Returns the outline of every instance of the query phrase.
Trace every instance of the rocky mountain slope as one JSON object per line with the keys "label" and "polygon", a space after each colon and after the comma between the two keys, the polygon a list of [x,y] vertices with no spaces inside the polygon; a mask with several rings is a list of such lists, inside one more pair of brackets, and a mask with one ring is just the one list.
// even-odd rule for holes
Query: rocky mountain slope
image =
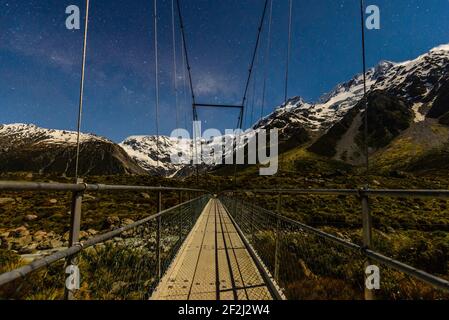
{"label": "rocky mountain slope", "polygon": [[[368,93],[368,143],[370,154],[379,158],[378,153],[387,152],[391,155],[395,151],[387,147],[396,139],[407,134],[412,136],[417,126],[423,128],[422,122],[434,128],[433,132],[437,131],[444,132],[442,128],[437,127],[448,125],[449,113],[449,45],[435,48],[414,60],[401,63],[391,63],[379,73],[375,82],[370,85]],[[354,164],[360,164],[363,160],[362,153],[364,124],[362,120],[365,116],[363,102],[359,101],[342,119],[331,126],[309,149],[310,151]],[[428,150],[445,146],[448,136],[432,140],[433,133],[429,132],[415,141],[420,144],[424,140],[428,141],[421,147]],[[439,141],[439,145],[435,145],[435,141]]]}
{"label": "rocky mountain slope", "polygon": [[[74,176],[77,132],[40,128],[34,125],[22,124],[10,124],[8,125],[0,125],[0,172],[7,172],[26,171],[44,173],[55,173],[70,176]],[[108,175],[124,173],[133,174],[146,174],[146,171],[139,166],[123,149],[111,141],[107,139],[90,134],[83,134],[79,137],[81,142],[80,157],[80,175]]]}
{"label": "rocky mountain slope", "polygon": [[[449,44],[435,48],[413,60],[399,63],[384,61],[367,71],[368,108],[368,143],[371,156],[380,165],[392,166],[396,162],[404,163],[407,158],[407,168],[416,168],[410,161],[419,159],[421,168],[424,164],[444,163],[448,143],[449,109]],[[244,134],[251,136],[259,129],[279,128],[280,133],[280,152],[298,148],[305,148],[318,155],[355,165],[363,164],[363,137],[364,128],[363,75],[359,74],[349,81],[338,85],[316,103],[305,102],[301,97],[295,97],[258,122]],[[196,149],[190,139],[176,140],[168,137],[131,136],[118,145],[106,139],[91,135],[82,135],[82,171],[91,174],[126,173],[149,173],[167,176],[188,175],[194,171],[190,161]],[[43,129],[30,125],[0,125],[0,170],[5,171],[27,170],[44,172],[51,171],[68,174],[73,170],[74,148],[76,136],[73,132]],[[205,148],[213,149],[225,137],[218,137],[208,141],[202,140],[199,152]],[[181,155],[181,163],[172,163],[171,155]],[[205,156],[209,159],[215,155],[209,150]],[[440,161],[430,161],[432,154],[437,156]],[[209,170],[212,166],[203,166],[202,170]]]}
{"label": "rocky mountain slope", "polygon": [[[124,140],[120,145],[127,153],[131,157],[143,168],[147,171],[154,174],[169,176],[172,176],[182,169],[187,166],[191,158],[193,150],[193,145],[191,139],[183,139],[179,140],[164,136],[157,137],[155,136],[133,136]],[[178,155],[180,158],[178,163],[174,163],[170,160],[172,155]]]}

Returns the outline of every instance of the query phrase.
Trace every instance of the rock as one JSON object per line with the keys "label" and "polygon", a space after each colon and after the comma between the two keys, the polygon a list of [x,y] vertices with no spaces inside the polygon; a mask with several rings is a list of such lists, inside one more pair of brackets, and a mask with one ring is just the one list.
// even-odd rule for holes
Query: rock
{"label": "rock", "polygon": [[147,193],[141,193],[141,196],[145,199],[150,199],[151,198],[149,194]]}
{"label": "rock", "polygon": [[118,216],[108,216],[106,219],[106,223],[108,227],[110,227],[120,224],[120,220]]}
{"label": "rock", "polygon": [[89,233],[85,231],[80,231],[79,236],[79,240],[85,240],[89,238]]}
{"label": "rock", "polygon": [[135,221],[131,219],[127,218],[123,219],[121,223],[123,227],[124,226],[129,225],[135,223]]}
{"label": "rock", "polygon": [[0,233],[0,238],[4,238],[5,239],[9,237],[10,237],[10,232],[7,231],[5,232]]}
{"label": "rock", "polygon": [[34,243],[32,243],[28,245],[19,249],[19,253],[22,254],[31,254],[36,252],[38,244]]}
{"label": "rock", "polygon": [[395,178],[406,178],[407,176],[407,174],[406,173],[401,171],[395,170],[396,171],[392,171],[389,173],[390,177]]}
{"label": "rock", "polygon": [[87,232],[90,236],[94,236],[98,234],[98,231],[97,231],[93,229],[88,229]]}
{"label": "rock", "polygon": [[54,239],[50,240],[47,240],[43,242],[40,243],[37,247],[38,250],[47,250],[52,249],[59,248],[63,246],[63,244],[60,240]]}
{"label": "rock", "polygon": [[388,227],[386,228],[388,233],[394,233],[397,231],[395,229],[390,226],[386,226]]}
{"label": "rock", "polygon": [[38,216],[33,214],[28,214],[30,215],[26,215],[24,219],[24,220],[29,222],[37,220],[39,218]]}
{"label": "rock", "polygon": [[7,239],[3,238],[0,238],[0,249],[8,249],[9,247],[9,245]]}
{"label": "rock", "polygon": [[96,197],[93,196],[89,194],[84,194],[83,196],[83,200],[86,201],[92,200],[96,200]]}
{"label": "rock", "polygon": [[12,250],[19,250],[28,245],[33,241],[32,236],[28,235],[20,238],[16,238],[11,241],[11,246]]}
{"label": "rock", "polygon": [[41,230],[34,233],[33,237],[34,241],[39,242],[41,242],[47,238],[48,236],[47,232],[41,231]]}
{"label": "rock", "polygon": [[301,259],[299,261],[299,266],[303,273],[306,278],[313,279],[317,277],[313,274],[313,273],[307,266],[305,262]]}
{"label": "rock", "polygon": [[50,241],[52,248],[59,248],[63,246],[63,242],[59,240],[55,239]]}
{"label": "rock", "polygon": [[16,200],[13,198],[0,198],[0,205],[10,204],[11,203],[15,203]]}
{"label": "rock", "polygon": [[21,238],[29,235],[30,233],[28,229],[24,226],[21,226],[21,227],[14,229],[10,232],[10,236],[16,238]]}
{"label": "rock", "polygon": [[47,241],[44,241],[38,244],[37,249],[40,250],[45,250],[52,249],[51,244],[49,240],[45,240]]}
{"label": "rock", "polygon": [[49,239],[50,238],[55,238],[59,236],[53,231],[50,231],[48,234]]}
{"label": "rock", "polygon": [[113,283],[111,290],[112,295],[113,294],[116,294],[120,292],[121,290],[127,286],[127,283],[122,281],[117,282]]}

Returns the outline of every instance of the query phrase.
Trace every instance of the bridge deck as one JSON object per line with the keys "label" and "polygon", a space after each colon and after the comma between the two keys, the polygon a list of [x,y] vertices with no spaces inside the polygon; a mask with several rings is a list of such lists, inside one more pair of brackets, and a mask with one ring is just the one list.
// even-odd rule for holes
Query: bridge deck
{"label": "bridge deck", "polygon": [[211,199],[202,213],[192,231],[181,248],[176,258],[158,286],[152,297],[155,300],[272,300],[271,295],[263,279],[222,204],[218,199]]}

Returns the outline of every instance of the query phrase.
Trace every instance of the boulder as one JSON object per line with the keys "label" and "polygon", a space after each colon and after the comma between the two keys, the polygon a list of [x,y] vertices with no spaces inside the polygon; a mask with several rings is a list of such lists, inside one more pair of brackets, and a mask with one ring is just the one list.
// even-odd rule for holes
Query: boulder
{"label": "boulder", "polygon": [[34,243],[32,243],[28,245],[23,247],[18,250],[20,254],[31,254],[36,252],[38,244]]}
{"label": "boulder", "polygon": [[13,198],[0,198],[0,205],[4,205],[8,204],[15,203],[15,199]]}
{"label": "boulder", "polygon": [[29,222],[37,220],[39,217],[37,215],[31,214],[29,214],[25,216],[24,219],[24,220]]}
{"label": "boulder", "polygon": [[14,229],[10,232],[10,236],[16,238],[21,238],[29,235],[30,233],[28,229],[24,226],[22,226],[15,229]]}
{"label": "boulder", "polygon": [[84,240],[88,239],[90,235],[89,234],[88,232],[84,231],[80,231],[79,236],[79,240]]}
{"label": "boulder", "polygon": [[0,233],[0,238],[5,238],[5,239],[9,237],[10,237],[10,233],[9,231],[5,231]]}
{"label": "boulder", "polygon": [[96,197],[93,196],[89,194],[84,194],[83,196],[83,200],[86,201],[91,201],[96,200]]}
{"label": "boulder", "polygon": [[40,242],[46,239],[48,236],[47,232],[40,230],[36,232],[35,232],[33,236],[34,241],[39,242]]}
{"label": "boulder", "polygon": [[32,240],[32,236],[29,235],[18,238],[16,238],[12,239],[11,244],[11,249],[14,250],[19,250],[28,245],[32,243],[33,239]]}
{"label": "boulder", "polygon": [[135,223],[135,221],[131,219],[127,218],[126,218],[122,220],[121,225],[124,226],[129,225]]}
{"label": "boulder", "polygon": [[59,248],[63,246],[63,244],[60,240],[54,239],[50,240],[46,240],[40,243],[39,244],[37,247],[38,250],[47,250],[52,249]]}
{"label": "boulder", "polygon": [[59,240],[55,239],[54,239],[50,241],[52,248],[59,248],[63,247],[63,242]]}
{"label": "boulder", "polygon": [[105,222],[106,222],[107,227],[112,227],[120,224],[120,220],[118,216],[109,216],[107,217]]}
{"label": "boulder", "polygon": [[145,192],[141,193],[141,196],[145,199],[150,199],[151,198],[149,194],[147,193],[143,193]]}
{"label": "boulder", "polygon": [[119,294],[122,289],[126,288],[127,284],[126,282],[121,281],[113,283],[111,290],[111,293],[114,294]]}
{"label": "boulder", "polygon": [[301,270],[304,276],[309,279],[315,279],[316,277],[316,275],[309,269],[304,260],[300,259],[299,262],[299,267]]}
{"label": "boulder", "polygon": [[98,231],[97,231],[93,229],[88,229],[87,232],[90,236],[94,236],[98,234]]}

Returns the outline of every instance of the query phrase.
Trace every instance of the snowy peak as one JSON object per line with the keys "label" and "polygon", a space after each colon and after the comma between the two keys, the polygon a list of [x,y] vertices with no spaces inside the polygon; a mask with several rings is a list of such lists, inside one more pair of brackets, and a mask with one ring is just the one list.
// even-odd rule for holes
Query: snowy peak
{"label": "snowy peak", "polygon": [[[19,124],[12,124],[0,125],[0,172],[15,172],[20,171],[27,172],[54,173],[71,176],[75,175],[75,164],[76,146],[78,133],[71,131],[41,128],[31,124]],[[83,175],[141,174],[147,173],[139,165],[126,154],[124,150],[110,140],[91,134],[80,134],[80,141],[81,145],[80,152],[79,172]]]}
{"label": "snowy peak", "polygon": [[[64,130],[50,129],[41,128],[33,124],[27,124],[17,123],[15,124],[10,124],[0,125],[0,135],[9,136],[13,140],[32,140],[36,143],[38,143],[69,144],[77,144],[77,132]],[[110,143],[114,143],[113,142],[105,138],[92,134],[86,134],[82,133],[80,136],[80,142],[83,143],[89,141],[98,141]]]}
{"label": "snowy peak", "polygon": [[[423,105],[432,101],[436,92],[448,77],[449,71],[449,44],[436,47],[415,59],[400,63],[388,61],[382,61],[376,66],[368,70],[366,74],[366,88],[368,92],[378,90],[385,91],[393,95],[404,99],[410,103],[416,114],[416,121],[423,120],[426,114],[421,114],[417,111]],[[358,74],[349,81],[339,84],[331,91],[323,96],[315,103],[308,103],[299,97],[294,97],[278,108],[272,113],[257,123],[253,129],[275,127],[287,132],[289,128],[301,126],[307,130],[315,132],[325,132],[334,124],[342,120],[345,114],[354,107],[362,99],[364,92],[364,74]]]}
{"label": "snowy peak", "polygon": [[[343,118],[347,111],[354,107],[358,103],[362,97],[364,92],[363,74],[359,74],[350,80],[338,85],[330,92],[322,96],[317,103],[307,103],[300,97],[295,97],[290,99],[284,104],[278,108],[270,115],[256,124],[255,128],[266,128],[273,126],[284,130],[291,126],[302,126],[306,129],[312,131],[324,131]],[[396,65],[392,62],[386,61],[382,61],[379,65],[367,71],[366,76],[368,90],[393,67]],[[284,118],[283,124],[278,120]]]}
{"label": "snowy peak", "polygon": [[120,145],[142,168],[151,172],[163,173],[169,176],[175,174],[186,165],[172,163],[171,158],[174,155],[180,157],[180,162],[184,163],[188,163],[192,153],[192,141],[188,139],[179,139],[162,136],[131,136],[123,141]]}

